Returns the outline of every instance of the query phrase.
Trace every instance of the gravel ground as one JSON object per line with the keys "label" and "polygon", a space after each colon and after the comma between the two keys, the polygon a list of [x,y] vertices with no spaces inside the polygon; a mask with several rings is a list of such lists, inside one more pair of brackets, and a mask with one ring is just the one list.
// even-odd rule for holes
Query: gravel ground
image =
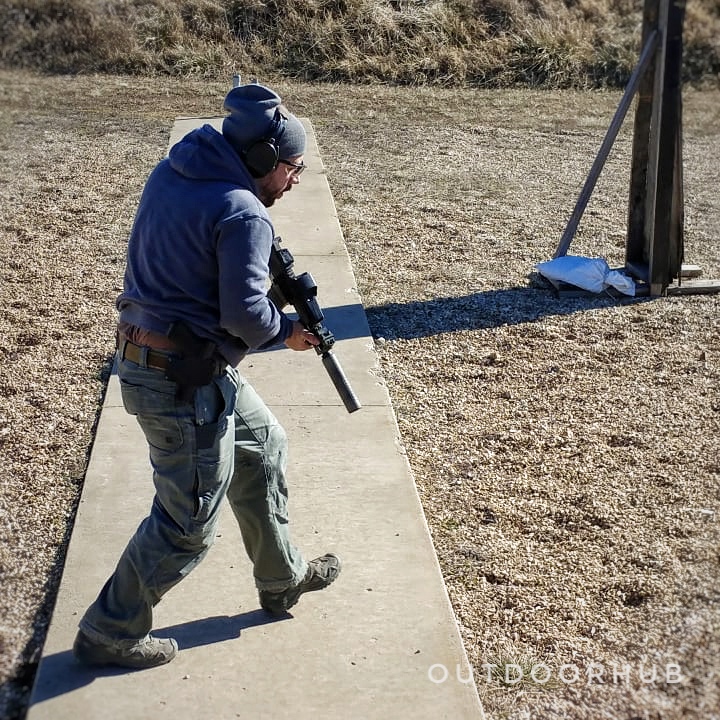
{"label": "gravel ground", "polygon": [[[720,718],[720,488],[720,295],[662,299],[559,298],[537,283],[532,268],[553,253],[616,106],[619,93],[440,90],[277,84],[292,109],[312,119],[402,434],[482,699],[491,718],[649,719]],[[0,718],[21,718],[49,617],[111,359],[115,315],[112,303],[121,283],[126,238],[144,178],[163,153],[176,115],[217,115],[229,84],[103,77],[48,77],[0,71],[0,454]],[[685,92],[686,261],[702,266],[706,278],[720,278],[720,92]],[[631,130],[628,119],[602,175],[570,252],[623,264]]]}

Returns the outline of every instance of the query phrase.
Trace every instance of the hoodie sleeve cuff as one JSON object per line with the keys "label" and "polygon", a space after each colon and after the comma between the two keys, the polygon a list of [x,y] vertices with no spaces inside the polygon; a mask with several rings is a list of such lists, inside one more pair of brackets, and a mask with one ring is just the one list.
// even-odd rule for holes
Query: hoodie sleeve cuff
{"label": "hoodie sleeve cuff", "polygon": [[271,339],[262,345],[257,349],[267,349],[283,343],[292,333],[293,329],[293,321],[283,313],[281,313],[281,326],[279,332]]}

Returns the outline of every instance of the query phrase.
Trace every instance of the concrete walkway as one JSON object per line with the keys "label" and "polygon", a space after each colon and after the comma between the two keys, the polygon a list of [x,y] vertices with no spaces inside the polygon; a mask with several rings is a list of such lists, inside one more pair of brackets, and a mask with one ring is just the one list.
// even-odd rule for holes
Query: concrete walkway
{"label": "concrete walkway", "polygon": [[[309,143],[303,180],[272,210],[277,232],[294,255],[296,272],[310,271],[317,282],[327,324],[338,339],[335,352],[363,408],[347,414],[317,354],[280,350],[252,355],[240,367],[284,425],[290,438],[290,509],[294,539],[309,559],[330,550],[340,555],[344,566],[339,581],[326,591],[305,596],[287,618],[273,620],[259,608],[251,570],[229,507],[222,513],[218,542],[198,569],[166,596],[155,611],[155,634],[176,637],[181,651],[167,666],[139,672],[116,670],[91,671],[76,664],[70,651],[79,618],[111,572],[125,544],[148,509],[153,491],[144,439],[133,418],[123,411],[116,375],[110,379],[56,605],[32,697],[28,720],[122,720],[164,717],[181,720],[242,718],[464,720],[484,717],[457,628],[406,457],[401,450],[394,413],[377,368],[377,360],[312,129],[306,120]],[[219,127],[222,118],[187,118],[176,121],[170,143],[205,121]]]}

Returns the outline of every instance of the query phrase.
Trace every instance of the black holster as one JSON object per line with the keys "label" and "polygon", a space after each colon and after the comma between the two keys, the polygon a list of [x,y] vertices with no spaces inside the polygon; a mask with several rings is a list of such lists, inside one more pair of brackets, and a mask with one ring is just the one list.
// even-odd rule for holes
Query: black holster
{"label": "black holster", "polygon": [[199,338],[184,324],[179,321],[171,325],[167,334],[169,338],[179,349],[182,355],[170,357],[166,371],[166,379],[173,381],[177,384],[177,396],[180,401],[191,402],[196,388],[209,384],[221,371],[223,364],[217,352],[217,346],[210,341]]}

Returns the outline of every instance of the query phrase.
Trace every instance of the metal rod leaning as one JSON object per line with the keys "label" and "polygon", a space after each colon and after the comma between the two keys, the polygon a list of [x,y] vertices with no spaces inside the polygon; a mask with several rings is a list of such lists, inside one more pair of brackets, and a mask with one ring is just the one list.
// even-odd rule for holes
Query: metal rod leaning
{"label": "metal rod leaning", "polygon": [[637,64],[629,80],[622,98],[586,180],[564,232],[553,257],[556,258],[565,255],[573,239],[582,216],[605,163],[640,82],[649,64],[658,42],[658,31],[654,30],[648,37]]}

